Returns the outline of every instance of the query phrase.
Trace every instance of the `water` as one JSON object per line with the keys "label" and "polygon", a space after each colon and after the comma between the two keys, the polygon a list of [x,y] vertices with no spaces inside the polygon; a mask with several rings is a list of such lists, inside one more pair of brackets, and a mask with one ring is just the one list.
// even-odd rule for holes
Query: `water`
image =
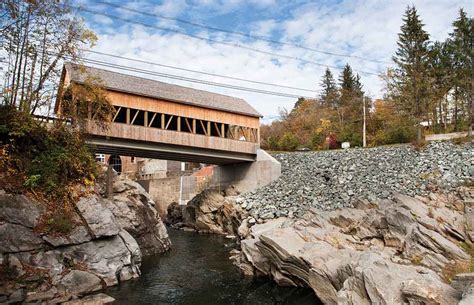
{"label": "water", "polygon": [[321,304],[314,295],[311,289],[280,287],[266,279],[257,280],[242,276],[229,259],[230,241],[220,236],[214,235],[204,235],[174,230],[168,230],[173,244],[172,249],[164,255],[145,258],[142,264],[142,274],[140,278],[123,283],[119,286],[108,289],[106,293],[112,296],[117,300],[114,304],[130,305],[135,304],[165,304],[206,305],[265,305],[269,304],[294,305]]}

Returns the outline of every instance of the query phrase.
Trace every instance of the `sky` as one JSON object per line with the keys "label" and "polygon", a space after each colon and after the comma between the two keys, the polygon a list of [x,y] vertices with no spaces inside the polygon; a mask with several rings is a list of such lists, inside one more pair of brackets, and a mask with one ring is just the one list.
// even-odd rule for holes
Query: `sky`
{"label": "sky", "polygon": [[[284,93],[296,96],[315,97],[319,96],[321,79],[328,65],[337,79],[345,64],[349,63],[355,72],[360,74],[366,95],[380,99],[383,95],[383,84],[379,75],[391,65],[403,14],[408,5],[414,4],[432,40],[444,40],[452,30],[451,24],[457,17],[462,6],[471,17],[474,2],[461,0],[416,1],[392,0],[333,0],[323,1],[291,0],[149,0],[127,1],[100,0],[73,0],[74,4],[87,10],[74,10],[83,17],[86,25],[96,33],[99,40],[92,50],[154,63],[248,80],[306,89],[307,91],[252,83],[131,61],[98,54],[84,53],[86,58],[162,73],[237,86]],[[291,109],[297,98],[277,96],[243,91],[126,71],[124,72],[162,81],[243,98],[263,115],[263,122],[268,122],[276,118],[282,109]],[[282,45],[242,35],[231,34],[227,31],[237,32],[274,41],[284,41],[291,45]],[[123,9],[101,3],[108,2],[129,8]],[[193,26],[188,23],[202,24],[209,28]],[[208,28],[222,29],[228,32],[216,31]],[[197,39],[183,34],[209,39]],[[295,47],[302,46],[313,50]]]}

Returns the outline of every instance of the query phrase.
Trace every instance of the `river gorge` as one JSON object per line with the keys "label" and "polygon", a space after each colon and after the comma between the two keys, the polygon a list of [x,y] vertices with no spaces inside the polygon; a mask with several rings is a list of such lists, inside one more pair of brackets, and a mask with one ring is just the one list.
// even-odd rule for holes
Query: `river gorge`
{"label": "river gorge", "polygon": [[312,290],[307,288],[287,287],[281,287],[266,279],[255,279],[241,275],[229,259],[229,251],[235,246],[233,241],[220,235],[208,234],[201,234],[170,229],[169,234],[172,244],[171,250],[162,255],[154,255],[144,259],[141,267],[142,275],[137,279],[125,282],[116,287],[109,288],[106,293],[115,298],[114,304],[124,305],[141,304],[192,304],[199,305],[218,304],[265,305],[277,304],[286,305],[301,305],[320,304]]}

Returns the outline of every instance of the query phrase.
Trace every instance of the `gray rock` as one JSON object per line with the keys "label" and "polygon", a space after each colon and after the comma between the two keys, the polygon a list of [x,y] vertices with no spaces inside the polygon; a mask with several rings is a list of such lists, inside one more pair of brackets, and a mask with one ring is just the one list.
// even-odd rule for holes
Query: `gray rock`
{"label": "gray rock", "polygon": [[311,207],[327,210],[331,210],[344,207],[351,207],[353,203],[366,199],[373,202],[381,198],[391,199],[394,193],[399,192],[411,196],[428,196],[432,189],[440,188],[445,191],[453,191],[466,180],[473,181],[474,177],[467,169],[474,167],[474,142],[459,146],[446,142],[435,142],[429,144],[427,148],[419,152],[415,150],[409,145],[400,145],[392,147],[380,147],[361,150],[356,149],[337,151],[310,152],[305,154],[295,153],[281,153],[273,155],[282,164],[282,174],[280,178],[266,186],[254,191],[241,195],[243,199],[242,205],[256,218],[262,218],[265,213],[265,218],[271,216],[268,206],[275,205],[280,215],[289,215],[290,208],[296,206],[300,213],[293,212],[294,217],[300,217]]}
{"label": "gray rock", "polygon": [[113,200],[103,200],[107,207],[112,213],[119,227],[130,233],[137,242],[140,247],[142,254],[146,256],[151,254],[162,253],[170,248],[171,242],[167,233],[166,228],[158,213],[154,207],[154,202],[140,185],[135,182],[127,180],[114,181],[114,190],[117,189],[113,196]]}
{"label": "gray rock", "polygon": [[23,195],[13,195],[2,193],[4,194],[0,194],[0,221],[8,222],[14,224],[18,224],[30,228],[34,228],[38,223],[40,217],[43,212],[44,208],[38,203],[30,199]]}
{"label": "gray rock", "polygon": [[[361,209],[348,208],[331,211],[323,211],[311,208],[299,219],[291,220],[283,218],[269,220],[262,224],[256,224],[250,228],[250,237],[241,241],[241,254],[232,256],[236,264],[245,274],[261,274],[269,276],[280,285],[311,287],[324,304],[456,304],[461,298],[461,290],[466,291],[465,284],[459,284],[458,292],[441,279],[442,272],[454,262],[464,265],[469,264],[471,259],[461,248],[445,228],[444,223],[449,223],[463,235],[464,220],[463,211],[453,206],[444,206],[441,201],[420,200],[401,195],[395,193],[394,200],[384,200],[371,204],[359,204]],[[458,276],[458,282],[470,282],[472,274]],[[470,300],[469,293],[464,292],[466,300]]]}
{"label": "gray rock", "polygon": [[55,247],[63,246],[67,245],[80,244],[91,240],[92,238],[88,232],[86,226],[80,225],[74,228],[69,234],[65,235],[45,235],[41,238],[51,245]]}
{"label": "gray rock", "polygon": [[114,216],[110,210],[106,206],[105,201],[97,196],[82,197],[76,204],[77,209],[81,214],[94,238],[112,236],[118,235],[120,228],[116,221]]}
{"label": "gray rock", "polygon": [[45,244],[41,238],[29,228],[19,225],[8,223],[0,224],[0,253],[7,253],[23,251],[39,250],[44,248]]}
{"label": "gray rock", "polygon": [[77,270],[71,270],[70,272],[63,276],[59,282],[58,286],[59,290],[65,293],[69,293],[75,295],[80,296],[94,292],[102,289],[101,279],[95,275],[85,271]]}
{"label": "gray rock", "polygon": [[56,293],[56,289],[54,288],[51,289],[43,292],[28,292],[25,297],[24,302],[29,303],[40,302],[54,298],[54,297]]}
{"label": "gray rock", "polygon": [[100,294],[96,294],[84,297],[84,298],[76,300],[73,300],[63,303],[63,305],[98,305],[114,303],[115,299],[103,293],[98,293]]}
{"label": "gray rock", "polygon": [[14,304],[20,303],[25,299],[26,295],[26,293],[24,289],[20,288],[12,293],[9,297],[9,303]]}

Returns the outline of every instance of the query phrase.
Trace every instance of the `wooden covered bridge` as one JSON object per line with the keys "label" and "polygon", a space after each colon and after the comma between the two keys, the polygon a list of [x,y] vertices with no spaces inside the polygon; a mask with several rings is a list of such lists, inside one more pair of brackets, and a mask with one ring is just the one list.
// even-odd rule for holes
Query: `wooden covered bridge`
{"label": "wooden covered bridge", "polygon": [[[97,126],[92,117],[87,123],[88,143],[94,146],[97,153],[120,155],[215,164],[235,164],[241,162],[255,161],[259,147],[259,128],[261,115],[243,99],[228,96],[119,73],[96,68],[66,63],[61,78],[60,90],[72,83],[82,84],[90,77],[100,79],[110,101],[116,109],[115,115],[108,129],[104,130]],[[61,104],[57,103],[55,111],[61,113]]]}

